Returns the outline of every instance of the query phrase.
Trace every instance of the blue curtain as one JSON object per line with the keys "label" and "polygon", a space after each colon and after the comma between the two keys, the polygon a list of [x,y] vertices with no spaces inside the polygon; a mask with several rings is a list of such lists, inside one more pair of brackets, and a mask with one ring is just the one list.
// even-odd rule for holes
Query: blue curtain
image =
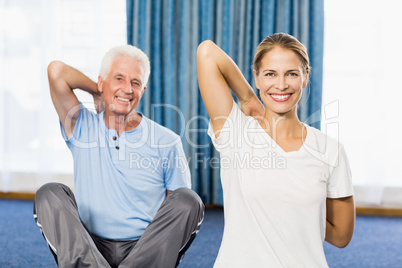
{"label": "blue curtain", "polygon": [[177,133],[181,136],[191,171],[193,188],[207,204],[222,205],[222,191],[219,176],[219,155],[213,148],[207,133],[209,119],[200,95],[198,87],[196,63],[196,54],[198,43],[208,39],[215,41],[238,65],[249,82],[254,86],[252,71],[252,62],[256,47],[266,36],[276,32],[286,32],[296,37],[308,48],[312,69],[310,84],[302,98],[299,119],[319,129],[322,92],[323,33],[324,14],[323,0],[154,0],[127,0],[127,31],[128,43],[140,47],[151,59],[151,74],[147,90],[138,108],[147,116]]}

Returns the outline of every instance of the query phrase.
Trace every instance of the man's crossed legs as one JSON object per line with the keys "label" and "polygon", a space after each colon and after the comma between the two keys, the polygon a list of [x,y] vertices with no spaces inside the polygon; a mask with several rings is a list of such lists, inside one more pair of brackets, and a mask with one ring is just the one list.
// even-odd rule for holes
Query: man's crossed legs
{"label": "man's crossed legs", "polygon": [[34,205],[34,217],[57,262],[60,267],[140,267],[146,268],[176,267],[198,232],[204,215],[204,206],[198,195],[190,189],[184,188],[179,188],[168,195],[162,204],[153,220],[148,226],[140,239],[133,241],[118,241],[101,238],[90,234],[80,220],[74,195],[68,186],[57,183],[50,183],[41,187],[36,193]]}

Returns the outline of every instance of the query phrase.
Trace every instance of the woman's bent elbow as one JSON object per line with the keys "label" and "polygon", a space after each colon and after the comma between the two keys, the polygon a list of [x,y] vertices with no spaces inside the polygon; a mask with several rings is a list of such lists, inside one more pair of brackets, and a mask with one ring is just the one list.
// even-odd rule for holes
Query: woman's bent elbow
{"label": "woman's bent elbow", "polygon": [[332,239],[328,241],[328,240],[326,241],[333,245],[339,248],[345,248],[350,242],[352,238],[352,236],[342,236],[344,237],[340,237]]}
{"label": "woman's bent elbow", "polygon": [[345,248],[350,242],[350,240],[346,241],[339,242],[337,245],[334,245],[339,248]]}
{"label": "woman's bent elbow", "polygon": [[206,40],[199,44],[197,51],[197,56],[203,58],[204,58],[210,55],[211,49],[215,46],[216,46],[213,41],[209,40]]}

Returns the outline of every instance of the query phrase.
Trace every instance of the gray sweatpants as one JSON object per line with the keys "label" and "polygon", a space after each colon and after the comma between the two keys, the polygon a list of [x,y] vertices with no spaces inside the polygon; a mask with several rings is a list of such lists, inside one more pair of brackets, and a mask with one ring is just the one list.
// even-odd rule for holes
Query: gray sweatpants
{"label": "gray sweatpants", "polygon": [[141,267],[145,268],[176,267],[193,240],[199,229],[204,215],[204,207],[201,200],[197,194],[188,188],[179,188],[168,195],[162,204],[154,218],[148,226],[140,239],[133,241],[119,241],[100,238],[90,234],[80,219],[74,195],[68,186],[57,183],[50,183],[41,187],[36,194],[34,204],[34,217],[59,267]]}

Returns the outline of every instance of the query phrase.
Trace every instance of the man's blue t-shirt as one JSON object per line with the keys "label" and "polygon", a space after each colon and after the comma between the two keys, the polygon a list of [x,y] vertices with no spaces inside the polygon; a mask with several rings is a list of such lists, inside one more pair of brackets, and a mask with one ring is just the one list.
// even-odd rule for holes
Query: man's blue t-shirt
{"label": "man's blue t-shirt", "polygon": [[148,225],[151,221],[165,198],[166,190],[174,190],[181,187],[191,187],[191,180],[187,160],[184,153],[180,137],[168,129],[143,116],[139,126],[132,130],[124,133],[119,137],[116,130],[107,128],[104,122],[104,112],[97,114],[91,112],[80,103],[80,112],[71,138],[67,139],[63,126],[61,124],[62,134],[74,158],[75,194],[80,218],[92,234],[108,239],[127,240],[139,239]]}

